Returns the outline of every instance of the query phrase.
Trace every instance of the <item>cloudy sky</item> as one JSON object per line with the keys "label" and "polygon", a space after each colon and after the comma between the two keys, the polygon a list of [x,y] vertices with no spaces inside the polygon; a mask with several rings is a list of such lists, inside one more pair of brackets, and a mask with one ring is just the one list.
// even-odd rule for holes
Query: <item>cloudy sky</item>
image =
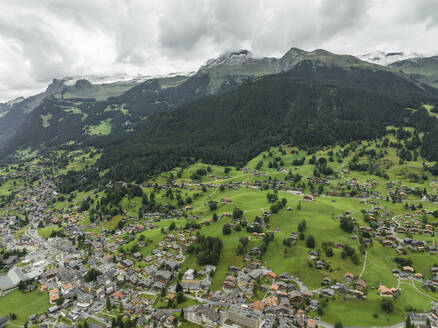
{"label": "cloudy sky", "polygon": [[43,90],[52,79],[65,76],[120,73],[148,75],[190,71],[195,70],[208,59],[230,50],[244,48],[264,56],[279,56],[293,46],[309,50],[322,48],[339,53],[357,54],[381,49],[391,51],[413,51],[426,54],[438,54],[438,0],[432,0],[245,0],[18,0],[0,0],[0,102],[22,95],[27,96]]}

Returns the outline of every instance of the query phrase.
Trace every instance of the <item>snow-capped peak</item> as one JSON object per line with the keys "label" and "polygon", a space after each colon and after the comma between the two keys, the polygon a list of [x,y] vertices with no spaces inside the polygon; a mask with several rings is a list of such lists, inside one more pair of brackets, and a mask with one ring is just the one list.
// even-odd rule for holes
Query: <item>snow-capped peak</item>
{"label": "snow-capped peak", "polygon": [[79,80],[88,80],[92,84],[106,84],[120,82],[126,82],[137,81],[141,82],[146,80],[150,77],[140,75],[132,76],[127,74],[119,73],[121,74],[105,75],[91,75],[71,76],[63,78],[66,85],[71,86],[75,84]]}
{"label": "snow-capped peak", "polygon": [[364,61],[384,66],[386,66],[396,62],[412,58],[423,57],[423,55],[417,53],[411,52],[392,52],[377,51],[368,53],[355,56]]}
{"label": "snow-capped peak", "polygon": [[193,74],[193,72],[188,73],[182,72],[178,72],[176,73],[172,73],[160,75],[130,75],[122,73],[115,74],[111,75],[90,75],[74,76],[64,77],[63,80],[65,85],[69,86],[73,86],[79,80],[85,80],[89,81],[93,85],[107,84],[116,83],[140,83],[150,79],[159,78],[173,77],[178,76],[189,76]]}
{"label": "snow-capped peak", "polygon": [[243,63],[249,59],[253,58],[253,53],[247,50],[239,50],[237,51],[228,52],[224,54],[223,54],[218,57],[213,59],[209,59],[204,66],[201,67],[200,70],[206,69],[217,66],[226,64],[229,65],[235,65]]}

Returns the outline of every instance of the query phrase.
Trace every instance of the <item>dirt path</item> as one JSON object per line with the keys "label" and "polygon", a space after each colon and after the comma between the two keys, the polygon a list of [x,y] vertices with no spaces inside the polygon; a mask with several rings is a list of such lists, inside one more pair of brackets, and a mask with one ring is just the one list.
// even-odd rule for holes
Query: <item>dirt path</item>
{"label": "dirt path", "polygon": [[361,278],[361,277],[365,271],[367,262],[367,251],[365,248],[365,253],[363,267],[361,273],[360,272],[359,278]]}
{"label": "dirt path", "polygon": [[414,289],[422,295],[436,302],[438,301],[437,299],[429,295],[428,295],[417,288],[417,287],[414,282],[414,280],[411,280],[411,283]]}

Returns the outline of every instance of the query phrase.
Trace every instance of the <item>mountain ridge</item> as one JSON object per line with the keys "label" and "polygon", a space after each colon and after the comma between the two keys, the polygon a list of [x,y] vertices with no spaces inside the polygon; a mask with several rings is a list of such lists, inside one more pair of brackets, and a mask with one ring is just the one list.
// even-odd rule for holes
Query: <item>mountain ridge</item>
{"label": "mountain ridge", "polygon": [[[61,79],[54,79],[43,94],[39,95],[32,104],[38,103],[31,111],[25,111],[29,98],[22,101],[18,111],[10,110],[0,118],[0,126],[6,126],[5,130],[10,136],[0,136],[0,149],[3,144],[3,152],[11,153],[20,148],[31,147],[37,149],[41,147],[57,147],[67,142],[92,143],[105,144],[104,139],[119,140],[133,137],[155,113],[170,111],[186,104],[207,97],[225,94],[264,77],[292,72],[296,79],[319,85],[329,85],[338,82],[341,75],[345,76],[349,72],[351,87],[385,95],[401,103],[406,99],[420,94],[424,97],[435,92],[421,82],[397,70],[369,63],[350,55],[340,55],[321,49],[310,51],[292,48],[279,58],[257,57],[247,50],[241,50],[227,53],[210,60],[195,73],[189,76],[173,76],[148,80],[121,88],[119,84],[95,85],[85,79],[76,79],[74,85]],[[389,87],[404,89],[404,95]],[[374,81],[374,89],[370,89],[369,81]],[[13,125],[8,122],[11,118],[16,120]],[[401,99],[394,99],[391,94]]]}

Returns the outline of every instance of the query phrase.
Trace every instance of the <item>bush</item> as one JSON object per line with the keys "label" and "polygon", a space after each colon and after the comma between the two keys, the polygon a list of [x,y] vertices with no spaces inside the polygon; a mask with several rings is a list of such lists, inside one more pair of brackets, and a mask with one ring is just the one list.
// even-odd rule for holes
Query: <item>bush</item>
{"label": "bush", "polygon": [[233,219],[238,219],[242,218],[243,214],[243,212],[240,208],[236,207],[235,209],[234,207],[233,214]]}
{"label": "bush", "polygon": [[412,266],[413,263],[411,259],[397,256],[397,257],[394,258],[394,260],[400,267],[407,266]]}
{"label": "bush", "polygon": [[381,303],[381,307],[384,312],[389,313],[393,312],[394,306],[393,300],[388,298],[384,298]]}
{"label": "bush", "polygon": [[223,227],[223,234],[225,235],[229,235],[231,232],[231,225],[229,224],[225,224]]}
{"label": "bush", "polygon": [[326,252],[326,256],[328,257],[332,257],[334,254],[333,250],[331,247],[327,249]]}
{"label": "bush", "polygon": [[213,201],[208,204],[210,210],[213,211],[217,209],[217,202],[215,201]]}
{"label": "bush", "polygon": [[354,224],[351,218],[345,217],[343,217],[340,222],[340,225],[341,229],[349,233],[353,232],[354,228]]}
{"label": "bush", "polygon": [[358,255],[356,254],[355,254],[351,257],[351,261],[352,259],[353,264],[357,265],[360,264],[360,260]]}
{"label": "bush", "polygon": [[315,240],[313,236],[311,235],[309,235],[306,241],[306,244],[308,248],[314,248],[315,246]]}
{"label": "bush", "polygon": [[306,222],[304,219],[298,226],[298,230],[299,232],[303,232],[305,230],[306,226]]}

